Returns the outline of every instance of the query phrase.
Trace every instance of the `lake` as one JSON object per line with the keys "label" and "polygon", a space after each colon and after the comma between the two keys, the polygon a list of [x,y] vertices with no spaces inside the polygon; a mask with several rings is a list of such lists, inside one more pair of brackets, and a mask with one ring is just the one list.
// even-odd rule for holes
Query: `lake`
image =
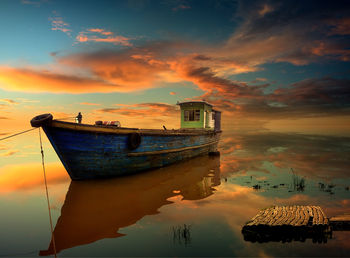
{"label": "lake", "polygon": [[[258,243],[244,240],[241,229],[260,209],[276,205],[316,205],[321,207],[328,217],[350,212],[350,137],[276,133],[268,132],[251,134],[224,133],[220,143],[221,157],[203,156],[170,166],[134,175],[105,180],[71,181],[48,142],[44,142],[46,168],[55,240],[55,247],[59,257],[149,256],[173,257],[178,256],[227,256],[231,257],[250,256],[260,257],[293,256],[350,256],[350,231],[334,231],[324,244],[308,238],[304,241]],[[49,220],[37,133],[32,133],[0,143],[3,149],[9,146],[20,150],[15,155],[1,156],[0,179],[0,256],[46,256],[54,253]]]}

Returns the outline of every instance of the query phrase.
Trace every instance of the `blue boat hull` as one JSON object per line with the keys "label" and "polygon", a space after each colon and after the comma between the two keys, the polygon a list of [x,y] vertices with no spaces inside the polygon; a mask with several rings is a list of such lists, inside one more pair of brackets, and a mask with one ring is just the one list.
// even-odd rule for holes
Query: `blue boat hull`
{"label": "blue boat hull", "polygon": [[[54,121],[49,125],[43,127],[44,131],[70,176],[72,180],[78,180],[109,177],[132,174],[145,170],[156,168],[168,165],[197,156],[217,151],[217,146],[221,132],[217,132],[204,130],[171,130],[167,131],[157,130],[127,129],[117,129],[86,125],[80,125],[64,122]],[[138,147],[134,149],[130,149],[129,141],[130,135],[136,133],[140,135],[141,141]]]}

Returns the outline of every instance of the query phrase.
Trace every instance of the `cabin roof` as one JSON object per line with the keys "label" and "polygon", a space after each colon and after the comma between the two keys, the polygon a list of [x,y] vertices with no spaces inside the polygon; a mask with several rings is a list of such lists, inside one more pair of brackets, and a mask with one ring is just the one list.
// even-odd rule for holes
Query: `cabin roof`
{"label": "cabin roof", "polygon": [[213,105],[205,101],[187,101],[183,102],[178,102],[177,105],[181,105],[180,106],[184,104],[198,103],[202,103],[207,105],[213,107]]}

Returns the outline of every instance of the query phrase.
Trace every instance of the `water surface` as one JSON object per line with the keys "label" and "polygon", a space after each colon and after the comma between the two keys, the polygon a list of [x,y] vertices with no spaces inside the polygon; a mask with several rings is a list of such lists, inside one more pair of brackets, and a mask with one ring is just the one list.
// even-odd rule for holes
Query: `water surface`
{"label": "water surface", "polygon": [[[304,241],[253,243],[245,240],[241,232],[242,226],[261,209],[274,205],[317,205],[322,207],[328,217],[344,213],[350,213],[350,159],[350,138],[344,137],[269,133],[223,135],[220,145],[221,157],[200,157],[167,167],[131,176],[112,179],[77,182],[71,182],[56,156],[48,156],[46,166],[48,178],[56,247],[59,256],[197,256],[347,256],[350,252],[350,231],[335,231],[326,243],[314,243],[311,238]],[[53,254],[53,249],[44,189],[40,159],[34,159],[29,163],[20,163],[21,157],[17,157],[18,162],[8,163],[0,168],[0,256],[44,256]],[[49,145],[46,145],[47,152],[51,152]]]}

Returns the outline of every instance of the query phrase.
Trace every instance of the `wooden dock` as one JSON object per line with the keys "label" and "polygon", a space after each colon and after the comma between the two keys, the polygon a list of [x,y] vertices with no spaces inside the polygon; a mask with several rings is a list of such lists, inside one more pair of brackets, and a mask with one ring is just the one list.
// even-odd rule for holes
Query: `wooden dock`
{"label": "wooden dock", "polygon": [[293,240],[298,241],[304,241],[308,238],[312,238],[314,242],[327,242],[327,239],[331,237],[331,230],[329,220],[323,211],[319,206],[273,206],[259,211],[257,215],[255,216],[243,226],[242,231],[245,240],[253,242],[261,242],[276,241],[289,242]]}
{"label": "wooden dock", "polygon": [[329,221],[325,214],[319,206],[275,206],[273,207],[258,211],[260,212],[248,222],[244,225],[248,227],[257,226],[291,226],[295,227],[300,226],[306,226],[310,227],[317,226],[328,226]]}

